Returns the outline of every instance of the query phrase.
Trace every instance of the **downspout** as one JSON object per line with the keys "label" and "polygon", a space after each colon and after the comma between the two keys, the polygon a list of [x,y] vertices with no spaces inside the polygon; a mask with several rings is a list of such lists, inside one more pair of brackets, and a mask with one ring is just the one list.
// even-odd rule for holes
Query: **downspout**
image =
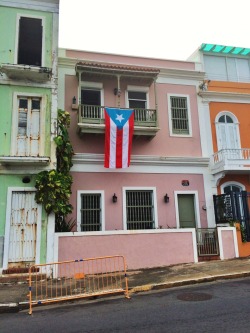
{"label": "downspout", "polygon": [[157,95],[156,82],[156,78],[154,78],[154,87],[155,101],[156,117],[156,125],[158,128],[158,100]]}
{"label": "downspout", "polygon": [[81,83],[82,71],[79,72],[78,85],[78,120],[79,124],[82,120],[81,121],[82,117],[82,108],[81,103],[82,105],[81,96]]}
{"label": "downspout", "polygon": [[120,98],[121,94],[120,83],[120,75],[117,75],[117,98],[118,96],[117,105],[119,109],[120,107]]}

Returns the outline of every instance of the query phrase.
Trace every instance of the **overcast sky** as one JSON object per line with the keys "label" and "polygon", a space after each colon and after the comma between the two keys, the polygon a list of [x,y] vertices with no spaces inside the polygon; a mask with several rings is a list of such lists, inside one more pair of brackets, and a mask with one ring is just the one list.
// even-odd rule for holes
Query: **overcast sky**
{"label": "overcast sky", "polygon": [[170,0],[126,0],[122,1],[108,0],[60,0],[59,41],[59,47],[64,48],[119,54],[168,59],[185,60],[190,55],[203,43],[211,43],[223,45],[245,47],[250,48],[250,0]]}

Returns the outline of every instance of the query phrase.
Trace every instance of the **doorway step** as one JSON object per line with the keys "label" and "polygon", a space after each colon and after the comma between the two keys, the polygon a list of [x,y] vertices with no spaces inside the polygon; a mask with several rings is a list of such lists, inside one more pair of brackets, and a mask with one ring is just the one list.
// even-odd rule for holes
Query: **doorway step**
{"label": "doorway step", "polygon": [[209,261],[216,260],[220,260],[220,256],[218,255],[209,255],[205,256],[198,256],[198,262]]}

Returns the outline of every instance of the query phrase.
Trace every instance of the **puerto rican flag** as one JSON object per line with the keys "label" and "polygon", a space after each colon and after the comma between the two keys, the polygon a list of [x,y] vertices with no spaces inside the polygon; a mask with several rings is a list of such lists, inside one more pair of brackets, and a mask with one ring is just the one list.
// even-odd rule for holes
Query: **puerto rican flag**
{"label": "puerto rican flag", "polygon": [[125,168],[129,167],[130,163],[130,157],[132,141],[133,134],[134,128],[134,110],[130,109],[110,108],[105,108],[105,153],[104,168]]}

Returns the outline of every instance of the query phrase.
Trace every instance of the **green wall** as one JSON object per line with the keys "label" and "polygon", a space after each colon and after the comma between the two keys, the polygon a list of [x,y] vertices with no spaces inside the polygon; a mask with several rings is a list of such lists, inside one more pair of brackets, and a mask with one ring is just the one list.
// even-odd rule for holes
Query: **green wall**
{"label": "green wall", "polygon": [[11,146],[12,124],[13,96],[14,92],[22,93],[26,94],[33,93],[42,94],[47,96],[47,100],[45,114],[45,118],[40,120],[45,123],[45,136],[44,138],[45,156],[50,156],[50,134],[51,112],[51,89],[42,88],[15,86],[0,85],[0,109],[1,113],[0,132],[0,143],[1,141],[0,150],[0,156],[9,156],[11,152]]}

